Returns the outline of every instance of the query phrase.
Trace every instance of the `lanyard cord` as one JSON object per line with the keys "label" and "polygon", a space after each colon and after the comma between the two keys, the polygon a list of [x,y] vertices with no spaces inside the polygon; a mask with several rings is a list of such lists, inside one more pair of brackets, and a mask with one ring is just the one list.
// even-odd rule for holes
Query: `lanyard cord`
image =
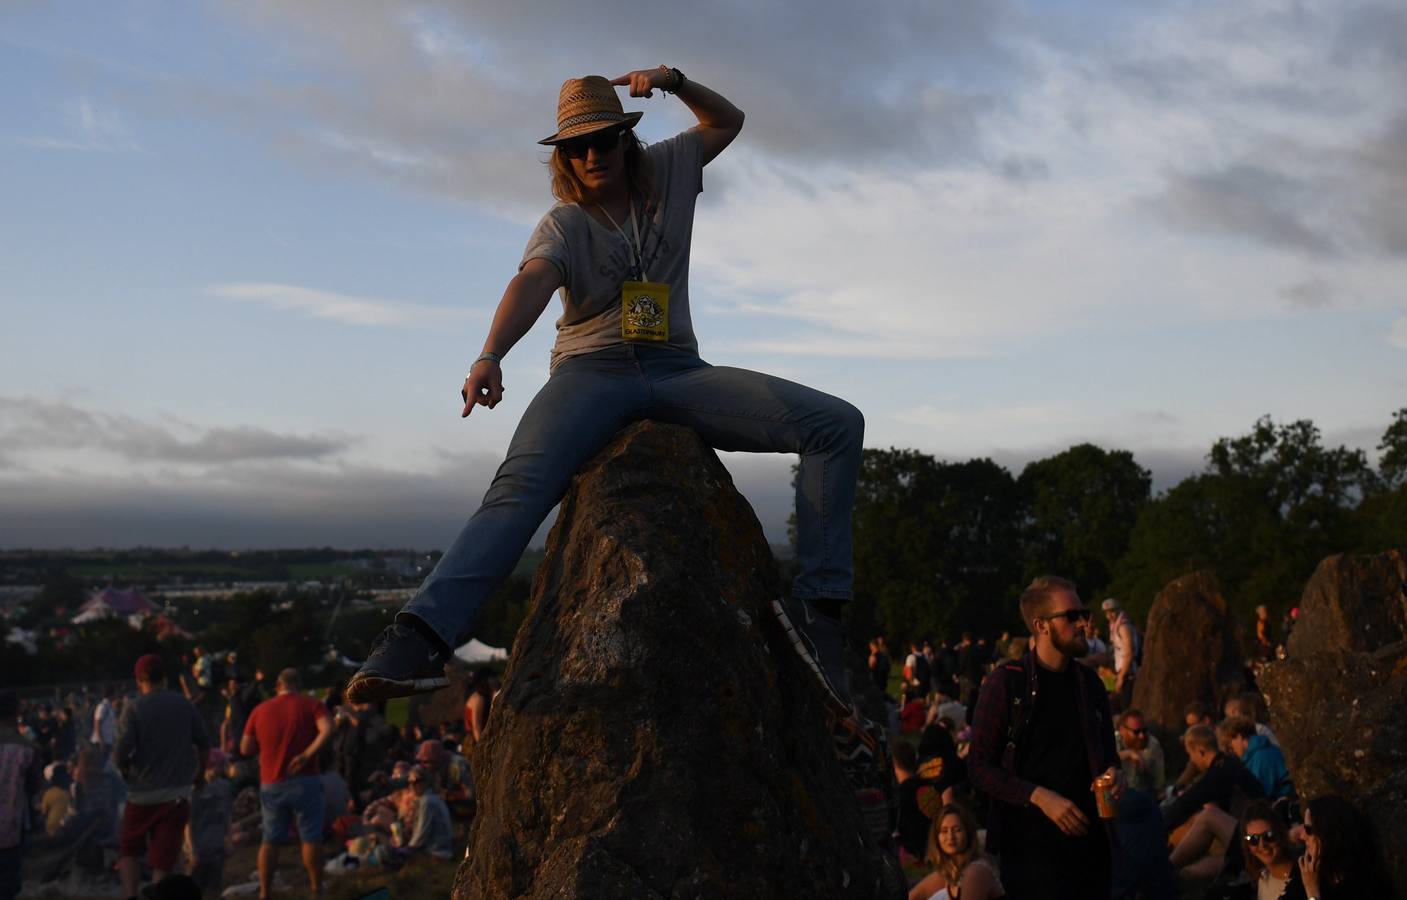
{"label": "lanyard cord", "polygon": [[635,257],[635,262],[639,276],[643,281],[649,281],[643,258],[643,244],[638,225],[633,200],[629,204],[630,222],[635,238],[633,242],[602,204],[598,204],[597,207],[627,243]]}

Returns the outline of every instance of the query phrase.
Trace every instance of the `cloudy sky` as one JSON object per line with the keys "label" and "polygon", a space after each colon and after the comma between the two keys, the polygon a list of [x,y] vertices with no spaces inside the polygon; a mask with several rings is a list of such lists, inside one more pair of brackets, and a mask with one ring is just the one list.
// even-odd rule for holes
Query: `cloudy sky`
{"label": "cloudy sky", "polygon": [[[867,445],[913,447],[946,459],[988,455],[1013,468],[1083,440],[1133,451],[1164,488],[1195,468],[1216,437],[1244,433],[1259,415],[1316,421],[1330,441],[1371,449],[1407,395],[1407,13],[1401,2],[1007,2],[1000,0],[787,4],[488,2],[8,2],[0,15],[0,546],[445,546],[478,500],[528,399],[546,378],[553,316],[547,314],[505,362],[506,402],[461,421],[458,388],[534,222],[551,202],[537,139],[553,131],[556,90],[565,77],[671,64],[730,98],[749,115],[742,137],[706,171],[695,235],[691,297],[704,358],[778,373],[849,398],[867,413]],[[774,540],[784,540],[789,460],[735,455],[725,459]],[[691,124],[679,100],[659,95],[625,105],[645,110],[641,135],[655,141]]]}

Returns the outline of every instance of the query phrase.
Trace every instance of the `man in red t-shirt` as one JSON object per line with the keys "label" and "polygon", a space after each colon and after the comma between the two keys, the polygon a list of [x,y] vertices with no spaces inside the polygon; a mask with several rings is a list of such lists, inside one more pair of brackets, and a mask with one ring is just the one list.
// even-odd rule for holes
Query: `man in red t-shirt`
{"label": "man in red t-shirt", "polygon": [[323,791],[317,755],[333,734],[333,724],[325,704],[301,694],[301,679],[298,670],[289,667],[278,674],[276,696],[254,708],[246,723],[239,750],[245,755],[259,754],[262,816],[262,840],[258,856],[261,898],[270,896],[272,877],[277,865],[279,843],[288,840],[291,819],[296,819],[303,863],[314,895],[319,891],[321,870],[320,850],[323,828]]}

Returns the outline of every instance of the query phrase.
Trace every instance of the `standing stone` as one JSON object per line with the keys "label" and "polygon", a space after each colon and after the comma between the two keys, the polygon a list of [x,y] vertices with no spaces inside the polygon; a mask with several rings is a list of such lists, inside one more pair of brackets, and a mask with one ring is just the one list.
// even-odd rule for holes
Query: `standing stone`
{"label": "standing stone", "polygon": [[1244,690],[1245,680],[1241,652],[1228,611],[1227,601],[1221,594],[1215,577],[1209,571],[1200,571],[1172,581],[1159,593],[1150,611],[1144,639],[1143,663],[1135,683],[1133,703],[1160,730],[1160,738],[1179,735],[1184,727],[1184,709],[1195,700],[1217,706],[1227,694]]}
{"label": "standing stone", "polygon": [[1289,658],[1269,665],[1258,679],[1275,730],[1300,797],[1305,800],[1327,794],[1339,794],[1368,815],[1375,825],[1383,854],[1401,897],[1407,893],[1407,647],[1403,591],[1407,570],[1401,550],[1372,556],[1333,555],[1320,563],[1302,595],[1301,618],[1288,644]]}
{"label": "standing stone", "polygon": [[1407,642],[1399,642],[1369,653],[1341,650],[1325,651],[1270,664],[1258,679],[1270,711],[1271,725],[1279,740],[1293,780],[1302,801],[1328,794],[1341,795],[1373,820],[1390,874],[1401,890],[1407,890]]}
{"label": "standing stone", "polygon": [[1381,554],[1357,556],[1342,554],[1331,556],[1321,562],[1304,590],[1300,604],[1300,618],[1288,641],[1287,652],[1292,659],[1327,650],[1370,651],[1407,638],[1407,560],[1400,549]]}
{"label": "standing stone", "polygon": [[819,693],[770,618],[769,603],[782,587],[757,519],[712,451],[689,429],[643,422],[627,429],[579,474],[563,503],[534,585],[531,610],[515,641],[509,666],[472,765],[480,803],[453,895],[460,900],[499,898],[864,898],[904,895],[871,836],[832,752]]}

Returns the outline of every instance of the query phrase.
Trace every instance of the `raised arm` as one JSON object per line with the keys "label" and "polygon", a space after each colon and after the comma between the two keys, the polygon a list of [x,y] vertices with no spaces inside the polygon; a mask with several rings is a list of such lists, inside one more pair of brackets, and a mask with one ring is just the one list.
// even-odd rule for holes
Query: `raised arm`
{"label": "raised arm", "polygon": [[[483,353],[503,357],[522,338],[537,320],[550,300],[553,292],[562,284],[562,274],[555,265],[544,259],[536,258],[528,261],[509,283],[495,313],[488,337],[483,346]],[[502,399],[503,389],[501,364],[482,357],[471,366],[461,392],[464,399],[462,417],[468,417],[475,405],[484,405],[491,409]]]}
{"label": "raised arm", "polygon": [[655,89],[674,92],[698,119],[698,124],[691,130],[700,134],[702,139],[702,161],[705,166],[721,153],[740,132],[744,122],[744,113],[721,95],[697,82],[676,74],[677,70],[661,66],[657,68],[637,70],[614,79],[611,83],[618,86],[629,86],[631,97],[651,97]]}

